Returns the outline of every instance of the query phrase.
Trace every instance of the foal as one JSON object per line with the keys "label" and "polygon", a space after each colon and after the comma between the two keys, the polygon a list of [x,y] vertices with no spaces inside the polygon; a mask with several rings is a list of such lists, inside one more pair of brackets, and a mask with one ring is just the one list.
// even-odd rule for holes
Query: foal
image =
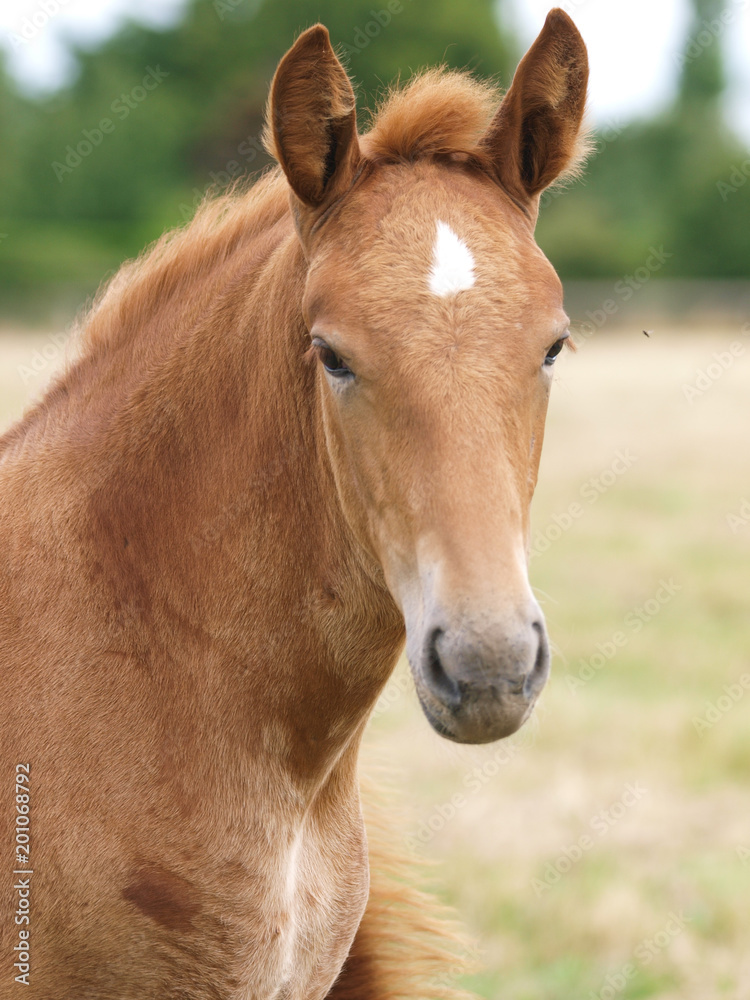
{"label": "foal", "polygon": [[[503,98],[463,74],[429,72],[387,99],[366,135],[357,135],[353,89],[321,25],[304,32],[279,66],[270,94],[266,141],[280,164],[246,193],[209,201],[189,226],[119,272],[85,321],[76,358],[44,397],[0,442],[0,627],[3,844],[15,843],[16,857],[2,866],[0,995],[65,1000],[378,1000],[435,995],[414,979],[425,960],[419,922],[371,892],[356,770],[361,733],[405,641],[423,713],[440,735],[474,744],[507,736],[525,721],[547,676],[549,656],[543,618],[526,579],[529,507],[537,472],[553,363],[567,336],[560,283],[532,238],[540,194],[577,156],[587,77],[586,48],[568,16],[554,10]],[[413,949],[407,961],[393,959],[392,938]]]}

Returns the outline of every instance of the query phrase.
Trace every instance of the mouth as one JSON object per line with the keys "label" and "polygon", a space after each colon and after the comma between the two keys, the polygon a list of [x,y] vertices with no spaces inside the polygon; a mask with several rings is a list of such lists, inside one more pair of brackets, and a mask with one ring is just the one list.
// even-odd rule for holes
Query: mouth
{"label": "mouth", "polygon": [[422,684],[415,679],[417,696],[424,715],[435,732],[442,737],[456,743],[475,745],[491,743],[513,735],[528,719],[532,713],[537,699],[536,695],[530,699],[522,696],[500,699],[496,697],[484,698],[480,704],[475,700],[470,707],[464,706],[463,710],[435,702],[435,698],[425,694]]}
{"label": "mouth", "polygon": [[441,722],[435,714],[431,710],[417,685],[417,694],[420,705],[424,714],[434,731],[439,735],[445,738],[459,743],[464,742]]}
{"label": "mouth", "polygon": [[439,628],[431,630],[417,648],[415,658],[409,657],[418,697],[423,713],[436,733],[450,741],[466,744],[487,744],[512,735],[524,724],[531,714],[549,673],[549,648],[544,627],[540,618],[530,626],[524,643],[507,639],[490,647],[475,635],[473,642],[457,631],[452,634]]}

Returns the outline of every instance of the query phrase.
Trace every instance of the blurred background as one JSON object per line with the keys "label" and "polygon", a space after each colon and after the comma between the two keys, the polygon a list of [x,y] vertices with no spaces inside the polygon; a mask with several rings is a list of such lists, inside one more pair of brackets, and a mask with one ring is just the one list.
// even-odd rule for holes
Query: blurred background
{"label": "blurred background", "polygon": [[[441,61],[509,82],[518,59],[544,22],[548,0],[397,0],[294,0],[16,0],[0,12],[0,127],[5,138],[0,155],[0,307],[4,315],[63,324],[106,275],[168,227],[185,222],[208,187],[219,187],[268,163],[259,140],[268,85],[276,64],[300,29],[320,18],[327,24],[356,82],[364,126],[369,108],[393,78]],[[566,6],[587,38],[592,60],[591,109],[598,150],[583,178],[562,196],[557,190],[546,195],[538,239],[564,278],[589,284],[570,289],[573,311],[605,297],[614,279],[640,274],[652,279],[640,300],[688,314],[698,308],[738,315],[746,289],[736,283],[750,274],[750,10],[746,0],[567,0]],[[616,306],[629,313],[628,284],[614,295]],[[663,247],[665,257],[648,265],[651,250]]]}
{"label": "blurred background", "polygon": [[[533,518],[531,576],[555,642],[553,676],[535,716],[515,738],[487,748],[456,747],[437,738],[421,717],[403,662],[381,699],[368,735],[367,756],[393,765],[412,814],[402,835],[408,847],[439,862],[437,881],[476,938],[482,972],[466,983],[489,1000],[750,999],[747,917],[750,892],[750,649],[748,622],[750,567],[750,2],[744,0],[569,0],[563,3],[589,44],[595,152],[582,179],[544,195],[537,239],[563,277],[578,353],[565,352],[558,364]],[[234,0],[8,0],[0,12],[0,420],[7,427],[62,362],[71,320],[101,282],[168,227],[185,224],[204,195],[268,164],[259,142],[264,104],[273,69],[300,29],[319,19],[327,24],[356,84],[363,117],[392,79],[440,61],[509,83],[516,62],[541,27],[549,4],[538,0]]]}

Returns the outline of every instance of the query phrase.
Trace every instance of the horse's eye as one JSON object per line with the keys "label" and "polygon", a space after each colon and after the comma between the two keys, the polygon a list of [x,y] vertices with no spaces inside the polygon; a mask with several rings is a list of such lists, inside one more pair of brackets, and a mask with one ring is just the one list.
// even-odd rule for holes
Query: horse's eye
{"label": "horse's eye", "polygon": [[351,369],[345,364],[332,348],[331,348],[323,341],[316,338],[313,341],[313,346],[326,371],[331,375],[338,378],[343,378],[352,375]]}
{"label": "horse's eye", "polygon": [[544,365],[553,365],[557,357],[562,349],[567,338],[567,334],[565,337],[561,338],[554,343],[548,351],[544,361]]}

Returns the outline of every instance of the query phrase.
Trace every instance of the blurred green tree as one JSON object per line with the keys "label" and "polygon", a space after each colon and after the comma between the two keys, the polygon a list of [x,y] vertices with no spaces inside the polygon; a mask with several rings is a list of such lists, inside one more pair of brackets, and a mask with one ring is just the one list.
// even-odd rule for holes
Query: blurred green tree
{"label": "blurred green tree", "polygon": [[356,83],[361,106],[372,106],[379,91],[400,74],[440,62],[507,79],[516,57],[512,37],[499,26],[495,0],[467,0],[459,7],[449,0],[354,0],[345,4],[338,0],[192,0],[179,24],[162,32],[131,22],[95,50],[76,49],[77,75],[71,85],[43,100],[20,97],[4,74],[0,79],[0,121],[11,138],[0,154],[0,230],[14,233],[3,248],[0,275],[0,296],[25,298],[34,287],[74,285],[74,297],[93,289],[106,273],[168,227],[187,220],[207,188],[225,185],[236,177],[256,171],[268,162],[260,141],[267,90],[277,63],[301,29],[319,20],[327,25]]}
{"label": "blurred green tree", "polygon": [[[99,281],[166,228],[188,220],[205,191],[262,168],[268,160],[259,143],[266,95],[276,64],[300,30],[318,20],[327,24],[357,86],[361,108],[371,107],[389,82],[422,66],[444,62],[508,82],[518,54],[513,36],[499,24],[496,0],[468,0],[460,6],[448,0],[288,0],[191,0],[180,23],[165,31],[130,22],[97,49],[75,51],[78,72],[72,84],[42,100],[21,96],[0,63],[0,123],[9,139],[0,152],[0,234],[0,300],[6,308],[31,302],[42,312],[63,295],[71,305],[94,290]],[[722,40],[738,10],[717,0],[693,0],[694,18],[681,53],[674,61],[680,89],[671,109],[654,119],[601,129],[597,137],[598,150],[582,179],[559,197],[556,191],[546,194],[538,232],[540,243],[564,276],[618,278],[643,265],[653,247],[665,249],[664,276],[746,277],[750,271],[750,162],[747,151],[724,123],[721,106],[724,89]]]}
{"label": "blurred green tree", "polygon": [[725,83],[721,40],[738,16],[738,7],[727,7],[719,0],[693,0],[693,18],[683,50],[675,60],[679,78],[678,94],[670,110],[653,120],[606,128],[597,134],[597,152],[579,183],[559,199],[553,191],[539,223],[539,240],[564,275],[579,277],[612,277],[626,274],[643,265],[654,246],[669,255],[660,274],[664,276],[735,278],[750,276],[750,192],[748,151],[726,125],[721,109]]}

